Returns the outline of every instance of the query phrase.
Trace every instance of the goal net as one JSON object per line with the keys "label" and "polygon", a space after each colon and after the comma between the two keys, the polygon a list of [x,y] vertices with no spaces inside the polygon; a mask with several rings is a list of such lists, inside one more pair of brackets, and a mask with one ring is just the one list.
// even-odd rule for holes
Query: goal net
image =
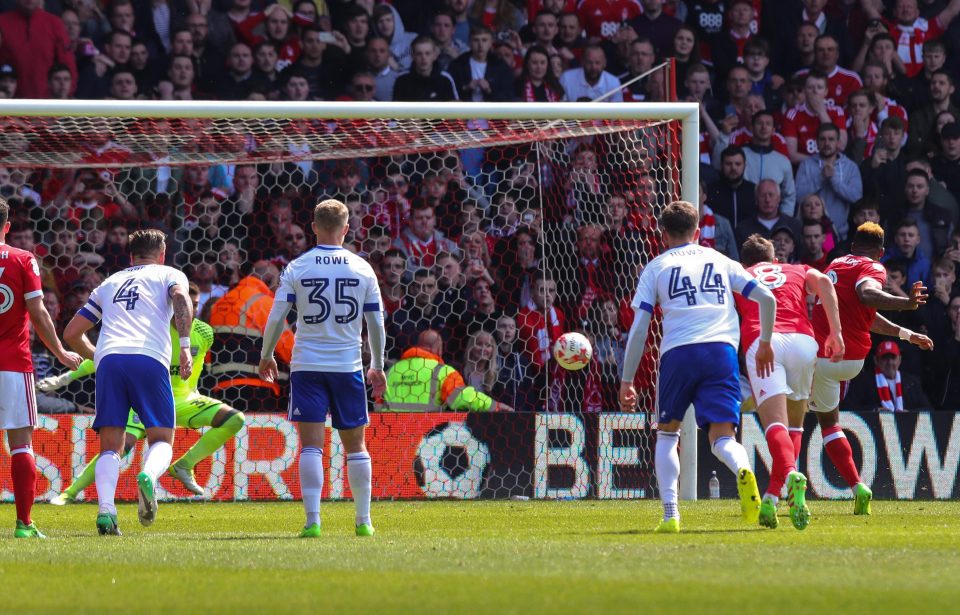
{"label": "goal net", "polygon": [[[337,197],[351,210],[347,247],[366,256],[379,274],[386,309],[388,366],[408,355],[424,331],[435,330],[443,341],[442,359],[481,395],[473,408],[398,403],[373,405],[367,443],[374,463],[374,498],[632,498],[653,496],[653,430],[659,327],[651,327],[647,352],[637,376],[641,412],[620,414],[617,394],[637,275],[662,246],[656,220],[660,207],[677,198],[697,199],[695,163],[681,169],[680,159],[697,160],[696,106],[683,104],[441,104],[147,103],[4,101],[0,108],[0,191],[12,205],[10,243],[36,251],[42,267],[46,305],[61,328],[104,277],[128,265],[126,235],[137,228],[160,228],[168,234],[168,259],[200,287],[198,316],[213,327],[213,346],[198,390],[246,413],[247,423],[237,437],[195,468],[197,478],[213,499],[299,498],[296,431],[286,417],[287,378],[272,387],[256,380],[259,339],[256,305],[287,262],[312,248],[311,212],[318,200]],[[38,397],[41,416],[36,439],[41,497],[61,491],[99,448],[91,430],[94,384],[92,376]],[[581,372],[564,371],[552,360],[552,342],[566,331],[582,331],[594,345],[593,361]],[[324,452],[327,481],[324,497],[350,497],[344,452],[332,428]],[[177,457],[197,441],[201,432],[184,426],[176,432]],[[39,344],[35,356],[38,379],[60,371]],[[167,476],[160,495],[176,499],[190,494]],[[140,466],[142,447],[124,461],[125,477]],[[118,497],[135,498],[133,481],[123,477]],[[485,411],[484,394],[492,399],[505,412]]]}

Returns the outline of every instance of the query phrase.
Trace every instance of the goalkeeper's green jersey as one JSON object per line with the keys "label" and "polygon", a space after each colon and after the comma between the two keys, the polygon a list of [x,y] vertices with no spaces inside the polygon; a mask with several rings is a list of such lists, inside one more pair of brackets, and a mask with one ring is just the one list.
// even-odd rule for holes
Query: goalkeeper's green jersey
{"label": "goalkeeper's green jersey", "polygon": [[[171,326],[170,330],[173,346],[170,371],[173,394],[175,400],[183,400],[197,391],[198,381],[202,373],[205,358],[213,344],[214,338],[213,329],[203,321],[193,319],[190,334],[190,351],[193,361],[194,368],[192,374],[186,381],[179,376],[179,336],[175,327]],[[71,378],[75,380],[95,373],[94,361],[86,360],[81,363],[78,369],[71,373]]]}

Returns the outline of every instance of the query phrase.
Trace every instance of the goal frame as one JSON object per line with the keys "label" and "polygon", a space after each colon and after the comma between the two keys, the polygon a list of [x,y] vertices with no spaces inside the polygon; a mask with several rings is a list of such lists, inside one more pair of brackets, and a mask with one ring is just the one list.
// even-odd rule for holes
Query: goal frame
{"label": "goal frame", "polygon": [[[569,103],[388,102],[164,101],[10,99],[0,101],[0,117],[102,117],[156,119],[267,119],[274,118],[297,119],[424,119],[447,120],[493,119],[506,120],[639,120],[662,121],[673,120],[681,122],[680,140],[681,172],[681,198],[694,204],[699,202],[699,105],[695,103],[670,102],[642,103],[579,102]],[[684,500],[697,500],[697,429],[693,412],[688,412],[683,423],[680,454],[681,468],[679,497]]]}

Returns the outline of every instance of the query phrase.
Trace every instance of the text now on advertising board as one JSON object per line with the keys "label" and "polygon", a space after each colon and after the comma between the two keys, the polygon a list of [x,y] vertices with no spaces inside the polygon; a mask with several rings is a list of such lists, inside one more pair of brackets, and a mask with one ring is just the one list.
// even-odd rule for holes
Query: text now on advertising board
{"label": "text now on advertising board", "polygon": [[[367,439],[374,470],[374,499],[454,498],[459,499],[514,497],[627,499],[654,496],[653,452],[654,437],[643,414],[484,414],[438,413],[430,414],[372,414]],[[960,498],[956,477],[960,466],[960,413],[922,413],[886,414],[849,412],[841,416],[864,479],[878,498]],[[280,415],[252,414],[238,437],[196,468],[196,477],[213,500],[252,500],[299,499],[296,427]],[[41,416],[34,440],[39,473],[38,498],[46,499],[61,491],[98,449],[96,434],[89,430],[93,417],[81,415]],[[847,498],[850,493],[824,454],[819,430],[812,415],[806,427],[800,468],[809,475],[811,495],[823,498]],[[335,431],[329,429],[324,452],[325,498],[350,498],[344,452]],[[766,481],[770,460],[757,416],[745,414],[741,435],[762,484]],[[700,434],[699,483],[701,498],[707,493],[707,481],[712,470],[718,471],[724,496],[735,496],[734,478],[711,454],[704,434]],[[123,463],[117,498],[128,500],[136,499],[134,479],[143,454],[142,442]],[[8,449],[0,450],[0,497],[12,501]],[[166,499],[187,498],[191,495],[169,476],[163,477],[158,496]],[[175,456],[179,456],[199,438],[199,432],[177,429]],[[82,495],[87,499],[95,497],[93,486]]]}

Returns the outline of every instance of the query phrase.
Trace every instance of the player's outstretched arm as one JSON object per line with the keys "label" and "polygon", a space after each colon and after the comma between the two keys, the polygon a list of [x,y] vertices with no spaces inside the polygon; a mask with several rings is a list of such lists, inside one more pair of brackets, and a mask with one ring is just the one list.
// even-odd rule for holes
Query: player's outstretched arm
{"label": "player's outstretched arm", "polygon": [[908,342],[919,347],[924,350],[932,350],[934,347],[934,343],[929,337],[917,333],[893,323],[881,315],[877,313],[871,327],[871,332],[886,336],[895,337]]}
{"label": "player's outstretched arm", "polygon": [[845,349],[842,334],[837,295],[833,284],[829,277],[817,270],[810,268],[807,273],[805,281],[807,291],[816,295],[821,301],[829,324],[830,332],[825,342],[825,351],[828,358],[834,363],[842,360]]}
{"label": "player's outstretched arm", "polygon": [[381,403],[386,390],[386,377],[384,373],[384,359],[386,336],[383,312],[378,309],[364,312],[364,317],[367,327],[371,356],[371,365],[367,373],[367,380],[371,383],[373,399]]}
{"label": "player's outstretched arm", "polygon": [[632,412],[636,411],[637,396],[633,381],[643,355],[652,314],[649,310],[635,308],[635,317],[629,333],[626,348],[619,395],[621,410],[625,412]]}
{"label": "player's outstretched arm", "polygon": [[69,371],[55,376],[49,376],[36,382],[36,388],[41,391],[47,393],[53,392],[67,386],[74,381],[86,377],[95,373],[95,365],[93,361],[89,359],[84,359],[76,370]]}
{"label": "player's outstretched arm", "polygon": [[911,288],[908,297],[898,297],[883,290],[879,281],[868,277],[860,283],[856,290],[861,303],[873,309],[888,311],[898,311],[915,310],[921,305],[925,304],[928,297],[926,293],[927,289],[922,282],[915,282]]}
{"label": "player's outstretched arm", "polygon": [[42,301],[42,295],[27,300],[26,305],[32,324],[38,336],[44,344],[54,355],[59,361],[71,370],[77,369],[82,361],[82,357],[65,349],[57,335],[53,321]]}
{"label": "player's outstretched arm", "polygon": [[278,293],[274,299],[263,333],[263,345],[261,351],[261,358],[258,369],[261,378],[268,382],[274,382],[278,377],[278,367],[273,354],[283,332],[287,315],[292,307],[291,303],[287,301]]}
{"label": "player's outstretched arm", "polygon": [[193,318],[192,305],[187,288],[180,284],[174,284],[168,291],[173,303],[174,323],[178,333],[180,345],[180,377],[184,380],[189,379],[193,369],[193,360],[190,350],[191,346],[190,339]]}

